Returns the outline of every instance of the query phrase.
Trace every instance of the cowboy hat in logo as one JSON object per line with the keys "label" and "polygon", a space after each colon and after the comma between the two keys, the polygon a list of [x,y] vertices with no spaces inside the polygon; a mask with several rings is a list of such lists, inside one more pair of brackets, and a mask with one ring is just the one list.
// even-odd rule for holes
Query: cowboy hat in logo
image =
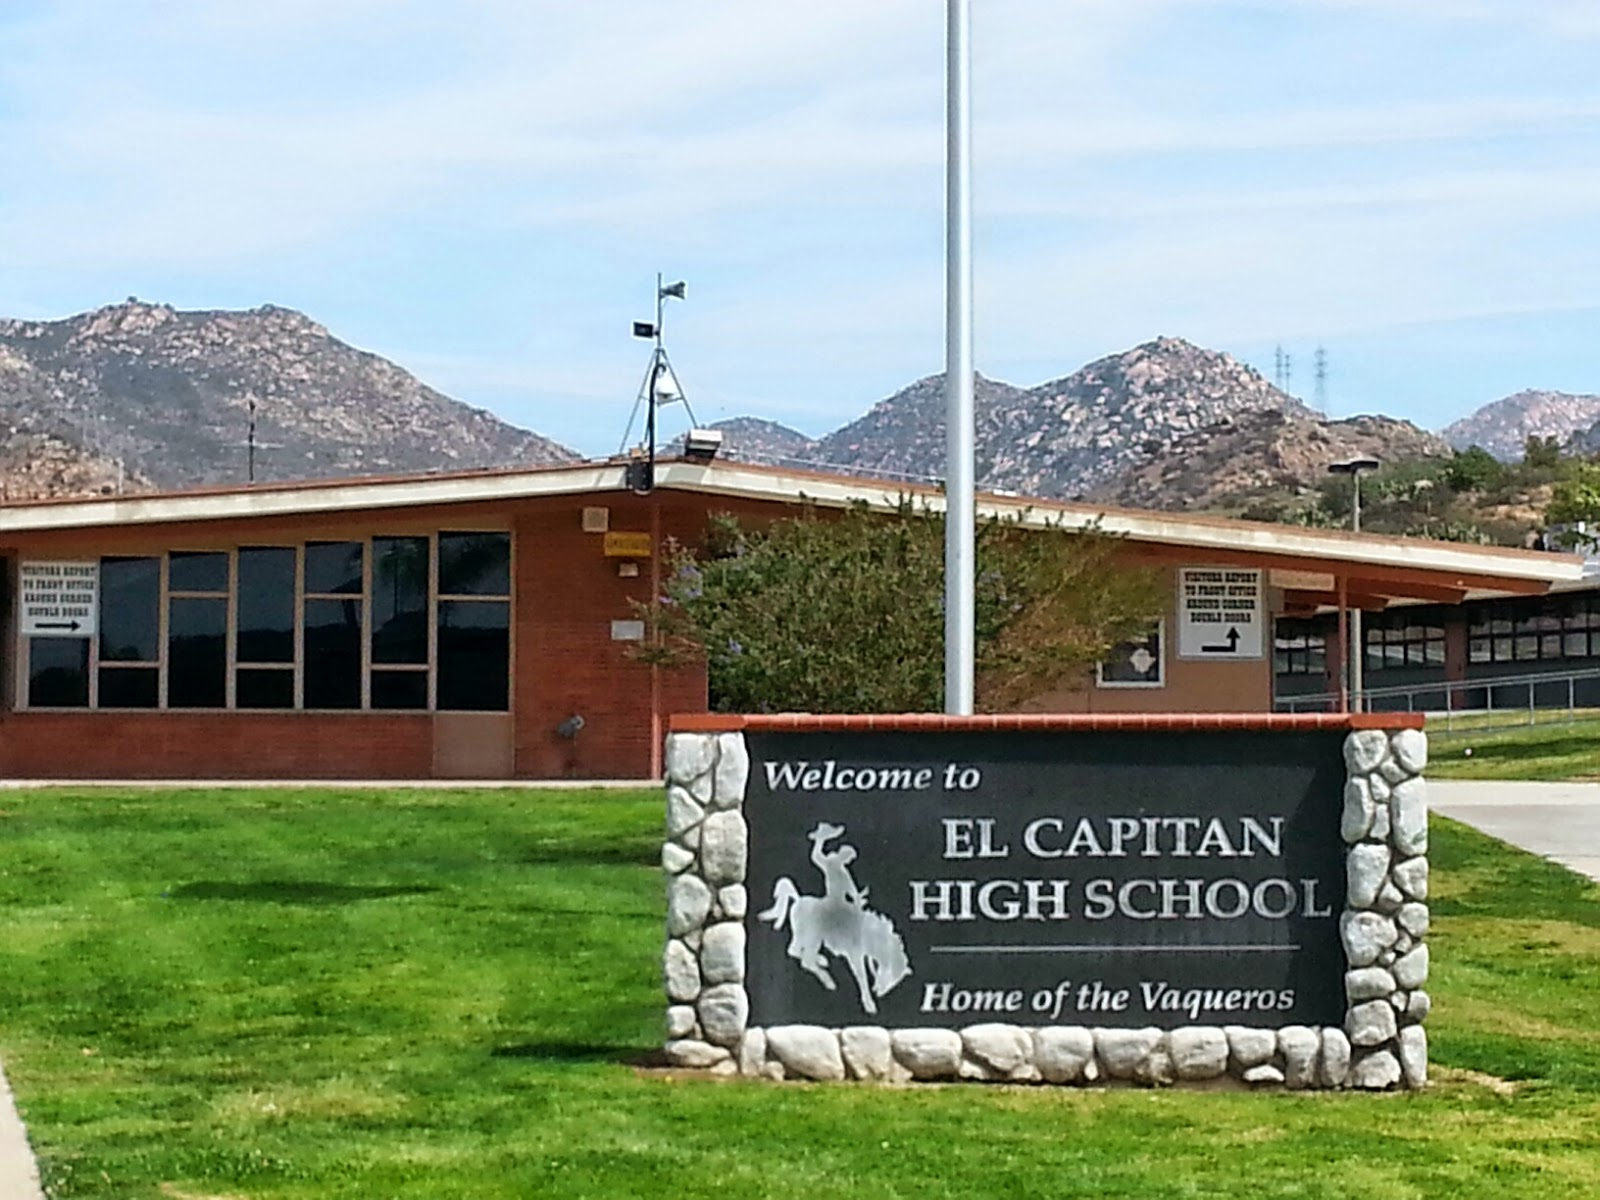
{"label": "cowboy hat in logo", "polygon": [[780,931],[787,922],[791,933],[787,954],[831,992],[838,989],[825,951],[844,960],[855,980],[862,1009],[868,1014],[877,1014],[876,999],[887,995],[911,972],[902,940],[891,919],[868,908],[868,891],[857,884],[850,868],[858,856],[855,847],[841,843],[832,849],[825,848],[846,833],[843,826],[823,821],[810,830],[811,860],[823,877],[824,893],[820,896],[802,895],[788,876],[779,878],[774,885],[772,905],[757,916]]}

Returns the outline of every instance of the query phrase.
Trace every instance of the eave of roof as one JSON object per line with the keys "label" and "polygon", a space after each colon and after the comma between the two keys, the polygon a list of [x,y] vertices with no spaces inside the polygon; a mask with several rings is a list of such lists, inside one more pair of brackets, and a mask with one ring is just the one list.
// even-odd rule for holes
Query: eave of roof
{"label": "eave of roof", "polygon": [[[613,460],[546,467],[348,479],[73,500],[42,501],[0,506],[0,535],[101,527],[297,516],[620,492],[626,490],[625,462]],[[1585,578],[1580,556],[1277,525],[1231,519],[982,494],[978,498],[979,514],[1014,519],[1030,527],[1097,528],[1131,543],[1180,549],[1197,555],[1252,555],[1317,563],[1342,563],[1382,572],[1426,572],[1494,590],[1492,580],[1523,581],[1532,585],[1571,586]],[[666,458],[657,463],[658,489],[784,503],[806,500],[829,508],[863,502],[874,507],[893,507],[908,499],[936,511],[943,509],[943,495],[933,487],[724,461],[708,463]]]}

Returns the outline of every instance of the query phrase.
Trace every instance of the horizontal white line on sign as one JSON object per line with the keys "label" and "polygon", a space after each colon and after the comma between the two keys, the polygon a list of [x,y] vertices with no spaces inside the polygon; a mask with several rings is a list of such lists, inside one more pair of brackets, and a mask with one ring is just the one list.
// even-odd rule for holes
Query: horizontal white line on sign
{"label": "horizontal white line on sign", "polygon": [[962,945],[930,946],[930,952],[948,954],[970,954],[987,953],[1010,954],[1131,952],[1151,952],[1174,953],[1234,951],[1277,952],[1298,951],[1300,944],[1220,944],[1216,945],[1070,945],[1028,946],[1003,945],[993,946]]}

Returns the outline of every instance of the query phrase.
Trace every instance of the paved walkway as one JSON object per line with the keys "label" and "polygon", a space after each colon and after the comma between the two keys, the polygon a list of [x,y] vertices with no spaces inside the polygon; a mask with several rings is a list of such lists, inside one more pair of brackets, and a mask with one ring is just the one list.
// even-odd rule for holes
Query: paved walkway
{"label": "paved walkway", "polygon": [[35,1161],[29,1146],[24,1127],[16,1110],[11,1092],[2,1071],[0,1071],[0,1200],[44,1200]]}
{"label": "paved walkway", "polygon": [[1428,780],[1430,808],[1499,839],[1552,860],[1593,879],[1600,880],[1600,784]]}

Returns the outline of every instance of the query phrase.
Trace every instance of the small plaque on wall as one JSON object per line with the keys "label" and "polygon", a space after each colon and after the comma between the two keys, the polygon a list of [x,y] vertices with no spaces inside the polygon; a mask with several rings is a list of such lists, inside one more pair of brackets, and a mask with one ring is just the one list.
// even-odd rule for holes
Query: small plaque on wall
{"label": "small plaque on wall", "polygon": [[641,620],[612,620],[611,625],[611,640],[616,641],[643,641],[645,634],[645,623]]}
{"label": "small plaque on wall", "polygon": [[634,558],[651,558],[653,549],[651,535],[647,532],[608,531],[604,534],[603,549],[605,557]]}

